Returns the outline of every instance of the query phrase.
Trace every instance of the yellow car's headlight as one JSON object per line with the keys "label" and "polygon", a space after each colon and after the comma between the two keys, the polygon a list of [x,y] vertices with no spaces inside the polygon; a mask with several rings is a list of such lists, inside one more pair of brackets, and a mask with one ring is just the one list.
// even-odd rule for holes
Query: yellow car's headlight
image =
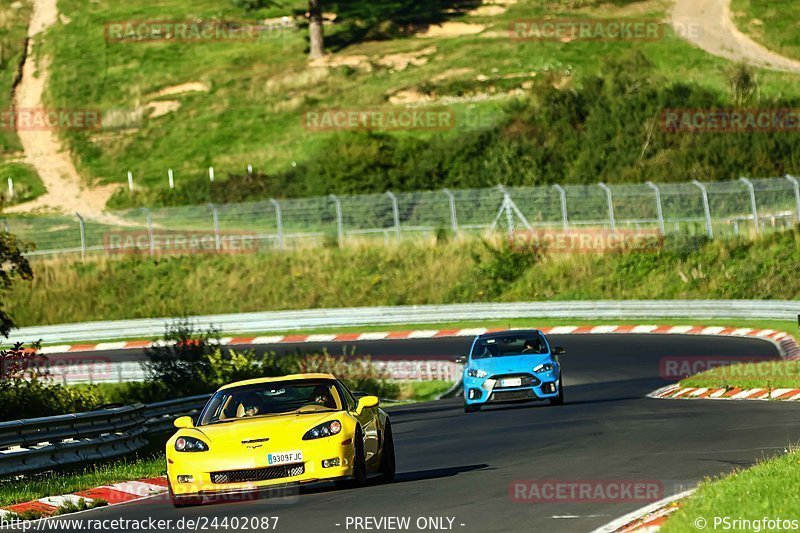
{"label": "yellow car's headlight", "polygon": [[188,437],[179,437],[175,442],[175,450],[179,452],[202,452],[210,450],[208,444],[201,440],[196,438],[186,436]]}
{"label": "yellow car's headlight", "polygon": [[305,434],[302,438],[304,440],[311,440],[335,435],[339,433],[342,428],[341,423],[337,420],[326,422],[316,426],[307,432]]}

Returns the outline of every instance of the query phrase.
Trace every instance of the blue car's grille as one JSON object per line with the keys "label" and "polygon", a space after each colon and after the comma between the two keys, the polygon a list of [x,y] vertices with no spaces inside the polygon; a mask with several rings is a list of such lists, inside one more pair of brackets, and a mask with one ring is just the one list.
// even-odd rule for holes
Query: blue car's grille
{"label": "blue car's grille", "polygon": [[[497,380],[493,390],[499,390],[523,387],[534,387],[540,385],[541,381],[532,374],[520,373],[515,374],[493,375],[490,379]],[[502,380],[507,379],[512,379],[517,378],[521,379],[521,384],[510,387],[506,387],[502,386]]]}
{"label": "blue car's grille", "polygon": [[530,389],[525,390],[510,390],[493,392],[489,398],[489,402],[499,402],[516,401],[536,399],[534,392]]}

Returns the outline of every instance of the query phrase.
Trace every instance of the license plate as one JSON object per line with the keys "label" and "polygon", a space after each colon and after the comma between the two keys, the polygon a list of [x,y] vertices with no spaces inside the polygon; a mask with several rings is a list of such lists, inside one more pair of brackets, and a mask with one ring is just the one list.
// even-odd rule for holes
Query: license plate
{"label": "license plate", "polygon": [[303,456],[302,451],[288,451],[286,452],[270,453],[267,457],[269,465],[275,465],[297,463],[303,462]]}
{"label": "license plate", "polygon": [[522,379],[520,378],[508,378],[506,379],[502,379],[501,382],[501,386],[504,387],[518,387],[522,385]]}

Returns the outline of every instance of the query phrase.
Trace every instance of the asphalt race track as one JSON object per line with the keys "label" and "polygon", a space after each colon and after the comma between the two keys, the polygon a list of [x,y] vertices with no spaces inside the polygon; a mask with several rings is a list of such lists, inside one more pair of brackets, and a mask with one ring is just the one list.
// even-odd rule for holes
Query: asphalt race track
{"label": "asphalt race track", "polygon": [[[658,400],[644,396],[665,383],[659,376],[662,358],[689,356],[740,356],[774,358],[778,355],[771,343],[749,338],[621,335],[551,335],[552,344],[565,346],[564,371],[567,404],[556,408],[545,404],[499,406],[466,416],[458,399],[391,409],[398,461],[398,482],[359,489],[337,490],[325,486],[285,496],[175,510],[164,496],[65,517],[77,519],[153,519],[208,518],[208,532],[213,519],[278,516],[277,532],[393,531],[389,528],[357,528],[352,524],[355,517],[410,517],[409,531],[449,530],[448,518],[453,519],[452,530],[469,532],[522,531],[589,531],[619,516],[646,505],[648,501],[578,501],[574,498],[559,498],[550,502],[513,501],[513,484],[516,480],[603,483],[614,481],[645,481],[659,488],[659,499],[694,485],[705,476],[718,475],[778,453],[800,439],[800,405],[756,401]],[[463,353],[472,339],[462,338],[431,339],[348,343],[360,353],[380,357],[420,354],[439,359]],[[417,519],[446,517],[442,526],[418,529]],[[330,343],[330,353],[341,353],[342,345]],[[293,351],[296,346],[280,345],[268,349]],[[302,344],[302,351],[318,349],[324,345]],[[118,352],[105,354],[111,357],[130,357]]]}

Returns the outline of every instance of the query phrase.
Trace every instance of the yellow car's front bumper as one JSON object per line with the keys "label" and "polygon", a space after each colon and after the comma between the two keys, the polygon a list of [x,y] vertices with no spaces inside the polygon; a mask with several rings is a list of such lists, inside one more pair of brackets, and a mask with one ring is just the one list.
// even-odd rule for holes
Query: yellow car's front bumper
{"label": "yellow car's front bumper", "polygon": [[[242,494],[266,488],[331,480],[353,476],[354,447],[350,436],[336,436],[316,440],[302,441],[293,447],[282,446],[278,449],[273,446],[255,448],[245,452],[233,453],[229,451],[216,452],[212,449],[207,452],[188,452],[167,451],[167,473],[172,496],[175,500],[188,499],[205,496]],[[282,452],[289,450],[300,450],[304,454],[302,463],[274,466],[268,465],[268,452]],[[323,460],[339,459],[339,466],[323,467]],[[229,473],[227,482],[220,482],[221,473]],[[247,477],[248,481],[236,482],[239,477]],[[279,467],[286,467],[286,471],[272,470]],[[297,473],[297,467],[302,466],[302,473]]]}

